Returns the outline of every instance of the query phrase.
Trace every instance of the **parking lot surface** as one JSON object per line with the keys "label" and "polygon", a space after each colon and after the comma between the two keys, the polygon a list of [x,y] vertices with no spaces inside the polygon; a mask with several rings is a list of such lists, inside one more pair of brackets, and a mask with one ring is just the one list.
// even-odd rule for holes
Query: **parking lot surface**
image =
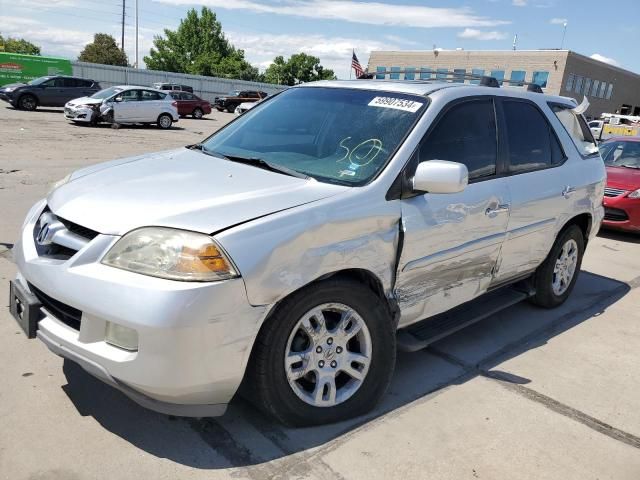
{"label": "parking lot surface", "polygon": [[16,273],[10,252],[28,208],[45,195],[53,183],[75,169],[101,161],[196,143],[235,117],[231,114],[215,112],[205,120],[182,119],[170,132],[153,127],[94,128],[69,125],[58,108],[24,113],[0,105],[0,286],[3,290],[0,314],[0,479],[64,479],[74,480],[118,478],[189,479],[245,478],[250,479],[509,479],[640,479],[640,236],[603,232],[588,246],[581,275],[570,299],[562,307],[547,311],[522,303],[414,354],[400,354],[391,389],[374,413],[351,421],[319,428],[287,429],[260,414],[244,400],[236,399],[222,418],[187,419],[169,417],[143,409],[70,362],[54,356],[38,340],[27,340],[8,312],[8,282]]}

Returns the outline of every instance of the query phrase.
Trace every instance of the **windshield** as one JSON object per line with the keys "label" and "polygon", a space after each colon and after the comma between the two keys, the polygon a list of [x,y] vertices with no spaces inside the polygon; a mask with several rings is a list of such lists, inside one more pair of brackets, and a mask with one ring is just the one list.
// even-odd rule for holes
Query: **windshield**
{"label": "windshield", "polygon": [[236,97],[240,95],[240,91],[236,91],[238,90],[229,92],[227,96],[232,97]]}
{"label": "windshield", "polygon": [[628,141],[615,141],[601,144],[600,148],[600,152],[603,158],[605,165],[616,167],[623,167],[640,169],[640,142]]}
{"label": "windshield", "polygon": [[95,93],[95,94],[91,95],[90,98],[99,99],[105,99],[122,91],[124,89],[117,87],[109,87],[111,88],[104,89]]}
{"label": "windshield", "polygon": [[27,83],[30,85],[39,85],[47,81],[48,80],[52,78],[48,76],[43,76],[45,77],[40,77],[32,80]]}
{"label": "windshield", "polygon": [[417,96],[388,92],[335,88],[310,87],[290,89],[253,108],[204,142],[204,148],[208,151],[231,157],[259,158],[273,164],[297,171],[321,181],[351,185],[361,185],[367,182],[383,169],[390,157],[411,129],[427,104],[426,98]]}

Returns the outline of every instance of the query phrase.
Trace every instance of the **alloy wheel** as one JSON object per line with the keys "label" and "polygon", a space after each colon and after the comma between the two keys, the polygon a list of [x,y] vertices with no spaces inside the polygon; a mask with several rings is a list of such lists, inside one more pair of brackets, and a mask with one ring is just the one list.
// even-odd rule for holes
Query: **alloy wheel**
{"label": "alloy wheel", "polygon": [[556,260],[552,280],[552,285],[553,291],[556,296],[560,296],[566,292],[575,274],[576,268],[578,261],[578,245],[574,239],[569,239],[564,244]]}

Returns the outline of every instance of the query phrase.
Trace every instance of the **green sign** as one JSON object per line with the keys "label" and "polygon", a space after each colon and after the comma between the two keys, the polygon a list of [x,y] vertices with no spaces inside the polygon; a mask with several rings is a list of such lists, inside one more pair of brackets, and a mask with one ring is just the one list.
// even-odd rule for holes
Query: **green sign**
{"label": "green sign", "polygon": [[70,61],[65,59],[0,52],[0,86],[12,83],[26,83],[33,79],[44,76],[51,75],[72,75],[72,67]]}

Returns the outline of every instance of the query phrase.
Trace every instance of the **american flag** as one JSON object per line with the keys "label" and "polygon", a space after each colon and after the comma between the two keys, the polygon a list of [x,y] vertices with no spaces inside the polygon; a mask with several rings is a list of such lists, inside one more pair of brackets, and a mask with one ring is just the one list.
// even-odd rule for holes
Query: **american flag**
{"label": "american flag", "polygon": [[356,78],[358,78],[364,74],[364,71],[355,53],[355,51],[353,51],[352,56],[352,61],[351,66],[355,71]]}

